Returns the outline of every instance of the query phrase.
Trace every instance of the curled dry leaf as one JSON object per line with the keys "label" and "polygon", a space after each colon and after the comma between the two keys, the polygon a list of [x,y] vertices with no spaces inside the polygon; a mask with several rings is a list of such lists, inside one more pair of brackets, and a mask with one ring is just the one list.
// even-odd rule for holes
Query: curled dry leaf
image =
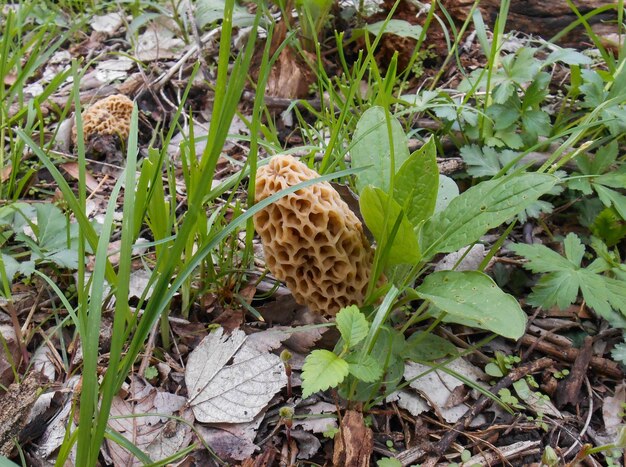
{"label": "curled dry leaf", "polygon": [[[186,401],[184,397],[158,390],[138,378],[133,378],[133,397],[126,400],[116,396],[112,402],[109,426],[115,430],[140,449],[154,461],[158,461],[171,456],[188,445],[192,437],[192,432],[190,424],[193,420],[193,416],[190,411],[184,409]],[[107,441],[111,457],[115,466],[139,466],[144,464],[133,455],[117,443]],[[166,416],[176,414],[187,420],[188,424]]]}
{"label": "curled dry leaf", "polygon": [[223,329],[219,328],[207,335],[189,357],[185,377],[190,405],[197,420],[204,423],[241,423],[251,421],[269,402],[276,393],[286,385],[287,381],[283,364],[278,356],[270,353],[261,352],[247,342],[247,337],[243,331],[236,330],[229,336],[224,335]]}

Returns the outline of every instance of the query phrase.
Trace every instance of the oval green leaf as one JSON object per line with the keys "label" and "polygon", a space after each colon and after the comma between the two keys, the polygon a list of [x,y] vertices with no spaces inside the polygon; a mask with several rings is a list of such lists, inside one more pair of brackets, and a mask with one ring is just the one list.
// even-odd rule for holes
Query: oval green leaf
{"label": "oval green leaf", "polygon": [[498,179],[483,182],[471,188],[451,201],[449,205],[442,211],[437,213],[426,222],[422,231],[422,240],[423,250],[428,252],[428,258],[439,252],[447,253],[453,252],[476,241],[489,230],[502,224],[523,210],[552,188],[558,180],[555,176],[545,174],[526,173],[518,175],[512,175]]}
{"label": "oval green leaf", "polygon": [[518,339],[524,334],[526,326],[526,316],[516,299],[512,296],[503,292],[488,275],[476,271],[441,271],[429,275],[422,284],[416,290],[420,297],[429,301],[441,310],[447,313],[443,321],[453,322],[491,331],[508,338]]}
{"label": "oval green leaf", "polygon": [[436,147],[432,137],[423,147],[413,153],[404,163],[397,172],[394,182],[394,198],[405,211],[407,217],[413,226],[417,226],[432,215],[435,209],[439,183],[439,173],[436,158]]}
{"label": "oval green leaf", "polygon": [[[421,260],[421,256],[417,237],[411,224],[396,201],[391,198],[379,188],[368,186],[363,191],[359,201],[361,213],[367,226],[378,243],[378,247],[387,249],[387,265],[406,264],[416,264]],[[393,238],[391,238],[398,218],[400,218],[400,222]]]}
{"label": "oval green leaf", "polygon": [[[389,192],[391,166],[390,147],[391,147],[385,112],[382,107],[376,106],[365,111],[357,124],[353,139],[353,144],[350,152],[353,167],[368,167],[357,175],[356,186],[359,193],[368,185],[382,188],[385,192]],[[409,157],[408,141],[400,123],[395,117],[391,116],[390,121],[394,152],[394,174]]]}

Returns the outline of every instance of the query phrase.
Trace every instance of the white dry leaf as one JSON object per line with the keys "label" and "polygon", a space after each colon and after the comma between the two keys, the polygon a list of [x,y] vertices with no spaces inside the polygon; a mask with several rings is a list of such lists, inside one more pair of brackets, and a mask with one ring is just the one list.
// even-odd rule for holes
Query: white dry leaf
{"label": "white dry leaf", "polygon": [[[38,439],[33,454],[36,458],[41,460],[44,466],[46,461],[51,465],[55,465],[55,459],[53,454],[63,443],[65,439],[69,420],[69,429],[74,432],[75,424],[69,419],[70,415],[75,408],[74,389],[81,380],[80,376],[75,375],[70,378],[59,392],[67,392],[62,408],[59,411],[47,424],[43,434]],[[76,446],[74,446],[66,465],[75,465]]]}
{"label": "white dry leaf", "polygon": [[[463,403],[452,406],[448,406],[450,397],[454,395],[454,390],[458,387],[463,385],[463,382],[451,375],[441,370],[434,370],[410,383],[410,387],[424,395],[429,405],[433,405],[437,412],[441,414],[448,423],[453,423],[459,420],[465,413],[469,408]],[[475,366],[460,358],[459,358],[445,365],[448,369],[459,374],[478,385],[486,388],[487,386],[478,380],[484,378],[484,373]],[[406,380],[410,380],[431,369],[429,366],[411,362],[407,362],[405,366],[404,377]]]}
{"label": "white dry leaf", "polygon": [[136,58],[141,61],[145,62],[179,57],[182,50],[185,46],[184,41],[178,37],[175,31],[177,27],[174,21],[164,17],[160,17],[150,23],[144,32],[138,37],[138,41],[136,49]]}
{"label": "white dry leaf", "polygon": [[406,410],[414,416],[418,416],[421,414],[430,410],[428,403],[420,396],[414,392],[403,388],[402,390],[396,391],[389,395],[386,399],[387,402],[396,402],[399,407]]}
{"label": "white dry leaf", "polygon": [[470,250],[470,246],[466,246],[455,252],[450,253],[443,257],[437,264],[434,269],[435,271],[452,270],[457,263],[459,263],[455,270],[458,271],[468,271],[477,270],[482,261],[484,260],[486,253],[484,245],[480,244],[474,244]]}
{"label": "white dry leaf", "polygon": [[33,355],[31,360],[32,370],[41,373],[49,382],[55,381],[56,377],[56,370],[54,365],[52,362],[52,356],[49,348],[45,345],[38,348]]}
{"label": "white dry leaf", "polygon": [[[141,298],[145,291],[145,297],[146,299],[150,297],[152,293],[153,287],[152,287],[146,291],[148,285],[153,272],[145,269],[140,269],[131,273],[129,279],[129,297],[134,297]],[[154,282],[152,285],[154,286]]]}
{"label": "white dry leaf", "polygon": [[513,387],[518,397],[523,400],[530,410],[537,414],[547,415],[553,418],[560,419],[564,418],[561,413],[547,397],[539,394],[531,389],[524,378],[513,383]]}
{"label": "white dry leaf", "polygon": [[300,430],[291,430],[291,437],[297,440],[298,448],[297,458],[305,460],[310,459],[318,452],[321,447],[321,443],[318,438],[318,437],[306,431]]}
{"label": "white dry leaf", "polygon": [[243,331],[236,330],[229,336],[225,336],[223,328],[219,328],[205,337],[189,357],[185,375],[185,380],[189,396],[189,403],[197,420],[204,423],[243,423],[253,419],[287,383],[284,367],[279,357],[273,354],[260,352],[246,342],[247,337]]}
{"label": "white dry leaf", "polygon": [[[2,324],[0,327],[0,334],[2,338],[2,343],[0,346],[0,384],[7,386],[13,382],[14,375],[13,371],[15,355],[18,355],[19,348],[17,339],[13,325],[9,324]],[[7,355],[7,348],[9,353]]]}
{"label": "white dry leaf", "polygon": [[321,401],[312,405],[304,407],[302,412],[298,411],[299,416],[305,415],[304,416],[293,420],[293,428],[300,427],[304,430],[313,433],[322,433],[329,430],[338,428],[336,413],[337,410],[336,405]]}
{"label": "white dry leaf", "polygon": [[618,430],[623,424],[623,419],[620,415],[623,411],[624,404],[626,404],[626,384],[622,382],[615,389],[614,396],[605,397],[602,409],[602,411],[606,434],[613,436],[617,434]]}
{"label": "white dry leaf", "polygon": [[101,32],[111,36],[113,34],[123,25],[124,19],[121,14],[117,13],[108,13],[110,14],[100,15],[94,16],[90,22],[92,29],[97,32]]}
{"label": "white dry leaf", "polygon": [[134,68],[135,63],[130,57],[119,57],[119,58],[98,62],[95,72],[95,76],[98,81],[103,84],[108,84],[116,80],[125,80],[128,76],[130,70]]}

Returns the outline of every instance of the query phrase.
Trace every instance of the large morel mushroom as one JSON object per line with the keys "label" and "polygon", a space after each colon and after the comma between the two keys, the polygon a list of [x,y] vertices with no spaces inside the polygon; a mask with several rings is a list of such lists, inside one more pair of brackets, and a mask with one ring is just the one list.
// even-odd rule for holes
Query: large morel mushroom
{"label": "large morel mushroom", "polygon": [[[262,240],[267,265],[274,276],[287,284],[298,303],[306,305],[313,311],[326,315],[334,315],[343,307],[353,304],[361,305],[364,299],[371,272],[373,253],[359,220],[333,187],[328,182],[320,182],[281,198],[254,216],[255,227]],[[282,155],[273,157],[268,164],[258,170],[256,182],[256,203],[284,189],[305,181],[317,178],[319,174],[291,156]]]}

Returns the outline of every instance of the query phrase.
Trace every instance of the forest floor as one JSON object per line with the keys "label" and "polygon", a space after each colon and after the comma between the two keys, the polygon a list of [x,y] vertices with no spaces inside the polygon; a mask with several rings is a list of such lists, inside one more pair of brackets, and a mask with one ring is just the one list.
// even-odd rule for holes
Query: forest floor
{"label": "forest floor", "polygon": [[[626,130],[626,75],[621,33],[595,35],[590,13],[565,48],[549,41],[558,31],[534,37],[507,25],[504,6],[495,25],[478,14],[455,18],[438,2],[364,3],[305,2],[262,8],[230,1],[97,3],[66,1],[5,4],[0,12],[0,292],[0,465],[173,465],[178,466],[365,465],[624,465],[626,264],[626,172],[623,137]],[[309,235],[300,231],[285,241],[287,218],[278,220],[267,240],[259,238],[252,222],[265,212],[255,205],[254,181],[274,156],[291,156],[321,175],[338,200],[325,215],[351,210],[339,226],[359,232],[366,258],[362,293],[336,316],[332,301],[301,293],[336,266],[322,262],[319,243],[305,260],[266,249],[269,241],[290,252]],[[355,289],[345,277],[332,285],[332,292]],[[292,200],[314,188],[302,178],[303,188],[281,199]],[[352,262],[355,252],[337,253],[331,259]],[[292,274],[275,265],[301,261]],[[617,7],[600,11],[624,20]],[[111,108],[93,106],[114,95]],[[305,262],[324,264],[311,273]]]}

